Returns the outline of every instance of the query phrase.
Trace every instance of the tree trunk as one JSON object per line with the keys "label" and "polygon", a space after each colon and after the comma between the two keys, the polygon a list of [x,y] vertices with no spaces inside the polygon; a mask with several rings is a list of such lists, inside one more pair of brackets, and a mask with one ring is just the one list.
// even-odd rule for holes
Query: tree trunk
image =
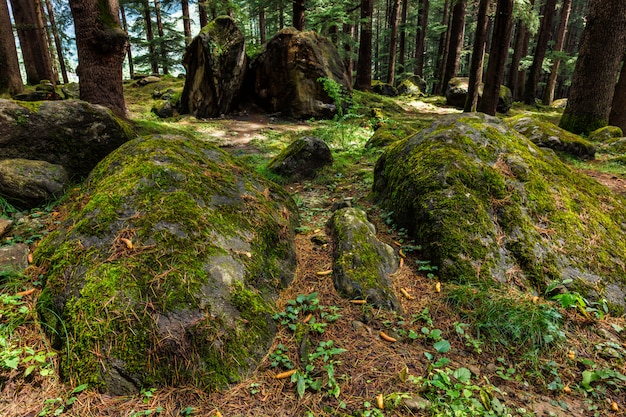
{"label": "tree trunk", "polygon": [[447,87],[449,81],[458,74],[460,62],[460,56],[463,44],[466,8],[467,4],[467,0],[458,0],[452,11],[452,16],[450,24],[450,34],[448,48],[447,47],[448,55],[442,79],[441,90],[439,90],[443,93]]}
{"label": "tree trunk", "polygon": [[609,118],[609,124],[611,125],[620,127],[624,133],[626,130],[626,56],[625,54],[619,80],[615,88],[614,96],[612,102],[612,107]]}
{"label": "tree trunk", "polygon": [[42,25],[40,29],[45,35],[46,44],[52,69],[52,73],[53,75],[50,81],[55,85],[59,83],[59,72],[56,63],[55,57],[53,52],[53,42],[52,37],[51,30],[47,30],[50,26],[43,4],[47,0],[38,0],[38,13],[41,17],[41,21]]}
{"label": "tree trunk", "polygon": [[48,48],[44,31],[43,17],[40,12],[41,8],[38,0],[11,0],[11,5],[18,35],[28,83],[31,84],[39,84],[41,80],[47,80],[54,81],[54,77]]}
{"label": "tree trunk", "polygon": [[181,4],[183,24],[183,30],[185,38],[186,46],[190,44],[192,39],[191,30],[191,21],[189,9],[189,4],[188,0],[181,0]]}
{"label": "tree trunk", "polygon": [[14,36],[8,8],[6,0],[0,0],[0,94],[6,93],[13,95],[22,92],[23,88]]}
{"label": "tree trunk", "polygon": [[475,112],[478,104],[478,94],[479,86],[482,81],[482,76],[486,43],[489,17],[488,19],[490,0],[480,0],[478,10],[477,23],[471,60],[469,75],[468,92],[464,111],[469,112]]}
{"label": "tree trunk", "polygon": [[400,21],[400,33],[398,59],[398,73],[403,73],[405,70],[406,46],[406,32],[407,14],[408,0],[402,0],[401,16]]}
{"label": "tree trunk", "polygon": [[265,13],[265,9],[262,5],[259,8],[259,24],[260,44],[262,45],[266,43],[266,30]]}
{"label": "tree trunk", "polygon": [[293,18],[293,27],[298,30],[303,31],[305,28],[305,0],[292,0],[293,2],[292,14]]}
{"label": "tree trunk", "polygon": [[426,30],[428,23],[429,4],[429,0],[420,0],[420,5],[418,15],[418,28],[416,32],[415,64],[414,73],[422,78],[423,74],[424,60],[424,55],[426,51]]}
{"label": "tree trunk", "polygon": [[69,82],[61,41],[59,35],[58,29],[56,25],[56,21],[54,15],[53,9],[51,4],[51,0],[44,0],[47,9],[47,13],[51,28],[53,36],[58,59],[62,77],[64,83],[66,84]]}
{"label": "tree trunk", "polygon": [[533,62],[528,72],[528,77],[524,89],[524,102],[527,104],[534,104],[539,80],[541,73],[543,63],[551,36],[556,4],[556,0],[546,0],[538,37],[534,55]]}
{"label": "tree trunk", "polygon": [[[353,44],[349,41],[343,43],[343,47],[345,52],[346,59],[344,59],[344,64],[347,74],[349,78],[350,85],[352,85],[352,80],[354,68],[354,63],[352,45]],[[347,39],[355,39],[355,26],[349,23],[343,23],[343,33]]]}
{"label": "tree trunk", "polygon": [[445,66],[446,66],[448,42],[450,30],[449,19],[450,15],[449,4],[449,0],[445,0],[441,25],[447,27],[447,30],[440,35],[435,74],[435,83],[433,87],[433,94],[440,94],[442,90],[441,81]]}
{"label": "tree trunk", "polygon": [[122,79],[122,65],[128,40],[128,36],[120,26],[117,0],[69,0],[70,6],[74,20],[75,31],[79,65],[77,72],[79,78],[80,98],[91,103],[107,106],[117,115],[121,117],[127,117],[127,112],[123,94]]}
{"label": "tree trunk", "polygon": [[395,80],[396,61],[398,38],[398,32],[400,0],[392,0],[390,18],[389,17],[390,25],[389,57],[389,61],[387,71],[387,83],[394,86]]}
{"label": "tree trunk", "polygon": [[157,22],[157,30],[159,37],[159,48],[161,56],[162,63],[161,63],[163,70],[163,74],[169,74],[169,70],[167,52],[165,44],[164,32],[161,13],[160,0],[154,0],[156,20]]}
{"label": "tree trunk", "polygon": [[[553,48],[554,52],[561,52],[563,49],[564,42],[571,9],[572,0],[563,0],[558,27],[557,27],[555,44]],[[544,105],[551,105],[553,101],[555,88],[561,61],[558,59],[554,60],[546,85],[544,93],[543,102]]]}
{"label": "tree trunk", "polygon": [[626,8],[623,0],[591,0],[587,17],[587,23],[582,36],[579,51],[579,55],[574,72],[567,105],[560,122],[560,127],[575,133],[588,133],[607,124],[615,89],[615,81],[620,70],[619,66],[626,48]]}
{"label": "tree trunk", "polygon": [[487,69],[485,77],[485,81],[482,98],[479,104],[479,111],[491,115],[495,116],[501,85],[504,78],[504,69],[507,57],[512,28],[512,19],[514,0],[498,0],[492,37],[492,41]]}
{"label": "tree trunk", "polygon": [[[131,47],[130,42],[127,47],[127,52],[129,71],[129,75],[132,80],[134,76],[134,68]],[[128,27],[125,10],[122,4],[119,5],[122,27],[125,32],[128,33]]]}
{"label": "tree trunk", "polygon": [[153,30],[152,26],[150,6],[148,0],[143,0],[142,3],[143,7],[144,21],[146,32],[146,38],[148,46],[149,55],[149,59],[151,66],[151,70],[153,74],[158,74],[159,72],[158,60],[154,38]]}
{"label": "tree trunk", "polygon": [[206,2],[203,0],[199,0],[198,3],[198,10],[199,18],[200,30],[208,24],[208,17],[206,9]]}
{"label": "tree trunk", "polygon": [[371,90],[372,72],[372,28],[373,6],[373,0],[361,0],[361,14],[359,52],[357,66],[355,89],[366,91]]}
{"label": "tree trunk", "polygon": [[[530,33],[526,24],[523,19],[518,19],[515,37],[513,53],[509,70],[508,85],[511,91],[514,100],[517,100],[523,93],[521,90],[523,86],[522,82],[525,78],[525,71],[520,71],[519,67],[521,62],[521,59],[527,55],[530,39]],[[532,8],[534,6],[535,0],[531,0],[530,4]]]}

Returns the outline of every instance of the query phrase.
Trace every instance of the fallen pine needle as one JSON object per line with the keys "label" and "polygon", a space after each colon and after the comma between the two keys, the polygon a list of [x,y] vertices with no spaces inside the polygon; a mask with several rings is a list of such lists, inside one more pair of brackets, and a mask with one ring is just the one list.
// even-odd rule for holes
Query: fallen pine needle
{"label": "fallen pine needle", "polygon": [[293,370],[286,371],[278,374],[273,377],[276,379],[284,379],[289,377],[296,373],[298,371],[295,369],[291,369]]}
{"label": "fallen pine needle", "polygon": [[382,331],[381,330],[379,334],[382,339],[388,342],[392,342],[392,343],[397,341],[398,340],[388,335]]}

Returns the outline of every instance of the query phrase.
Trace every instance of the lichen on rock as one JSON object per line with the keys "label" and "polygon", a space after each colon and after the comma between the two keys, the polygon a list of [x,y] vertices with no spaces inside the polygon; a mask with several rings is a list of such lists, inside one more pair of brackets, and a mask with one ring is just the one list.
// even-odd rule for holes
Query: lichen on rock
{"label": "lichen on rock", "polygon": [[35,263],[45,270],[45,286],[37,305],[55,346],[67,349],[60,362],[62,378],[77,383],[87,383],[112,394],[128,394],[142,388],[190,383],[202,389],[216,389],[244,378],[267,352],[276,329],[272,317],[277,291],[292,279],[295,269],[294,229],[296,220],[295,205],[283,190],[241,167],[222,151],[203,142],[178,137],[162,136],[137,139],[127,143],[99,164],[82,187],[61,209],[61,225],[41,242],[34,254]]}
{"label": "lichen on rock", "polygon": [[541,149],[497,119],[481,114],[462,114],[443,117],[416,135],[390,146],[376,164],[373,191],[374,198],[383,209],[392,211],[397,224],[408,229],[423,248],[423,255],[439,267],[439,274],[443,279],[464,283],[506,283],[542,293],[550,282],[572,279],[571,288],[592,299],[605,297],[616,311],[623,311],[626,301],[623,296],[626,285],[626,213],[624,200],[584,174],[575,172],[552,154]]}

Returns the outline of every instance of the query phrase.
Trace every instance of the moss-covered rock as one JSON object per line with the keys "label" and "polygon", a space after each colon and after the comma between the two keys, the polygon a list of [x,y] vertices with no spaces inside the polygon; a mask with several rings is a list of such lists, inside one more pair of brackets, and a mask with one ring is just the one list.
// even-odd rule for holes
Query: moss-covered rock
{"label": "moss-covered rock", "polygon": [[398,94],[411,97],[421,97],[425,95],[418,85],[415,84],[407,78],[398,84],[397,89]]}
{"label": "moss-covered rock", "polygon": [[368,140],[365,145],[366,148],[380,148],[385,147],[401,139],[403,139],[413,134],[418,130],[413,127],[405,124],[393,123],[389,124],[385,124],[378,128]]}
{"label": "moss-covered rock", "polygon": [[423,248],[425,256],[438,266],[441,277],[450,281],[490,284],[494,280],[543,292],[550,281],[572,278],[572,288],[590,298],[605,297],[618,312],[626,306],[626,201],[589,177],[573,171],[550,153],[544,151],[497,119],[479,114],[461,114],[443,117],[414,136],[390,146],[376,163],[373,196],[382,208],[393,212],[397,224],[408,229]]}
{"label": "moss-covered rock", "polygon": [[307,179],[314,178],[321,169],[333,163],[333,159],[331,151],[327,144],[321,138],[310,136],[306,136],[295,140],[286,148],[268,163],[268,169],[276,174],[292,180]]}
{"label": "moss-covered rock", "polygon": [[552,149],[556,151],[563,152],[584,159],[594,159],[596,150],[593,144],[577,135],[564,130],[553,124],[545,121],[535,116],[530,116],[522,114],[504,120],[508,125],[529,139],[538,146]]}
{"label": "moss-covered rock", "polygon": [[588,138],[592,142],[606,142],[612,139],[619,138],[624,136],[623,132],[621,128],[616,126],[605,126],[594,131],[590,133]]}
{"label": "moss-covered rock", "polygon": [[33,102],[22,102],[0,99],[0,159],[19,158],[44,161],[63,166],[70,176],[84,177],[108,154],[135,136],[129,125],[117,118],[105,107],[77,100]]}
{"label": "moss-covered rock", "polygon": [[[465,77],[454,77],[449,82],[446,89],[446,104],[452,106],[463,109],[467,99],[469,84],[469,78]],[[510,109],[513,103],[513,98],[511,90],[507,87],[501,84],[500,88],[497,108],[497,112],[502,113],[507,113]],[[478,90],[479,101],[482,97],[484,84],[480,83]]]}
{"label": "moss-covered rock", "polygon": [[85,184],[61,210],[61,226],[41,242],[34,254],[35,263],[43,268],[45,285],[37,306],[56,347],[64,349],[60,359],[62,377],[75,383],[87,383],[111,394],[125,394],[143,387],[189,384],[205,389],[216,389],[244,377],[267,352],[275,332],[275,324],[271,318],[278,290],[292,279],[295,269],[293,230],[295,226],[295,205],[283,190],[239,166],[225,153],[203,142],[177,137],[151,137],[128,142],[98,165]]}
{"label": "moss-covered rock", "polygon": [[400,305],[393,291],[393,286],[387,275],[394,273],[397,269],[399,264],[397,256],[391,247],[377,239],[374,225],[369,222],[364,211],[349,207],[335,211],[328,223],[328,227],[334,243],[333,258],[333,281],[336,289],[343,296],[350,299],[367,299],[370,304],[398,312],[402,310]]}
{"label": "moss-covered rock", "polygon": [[69,181],[68,174],[62,166],[53,164],[43,161],[35,161],[24,159],[8,159],[0,161],[0,194],[12,204],[23,209],[28,209],[36,207],[47,200],[52,200],[62,196]]}
{"label": "moss-covered rock", "polygon": [[389,97],[396,97],[399,93],[396,87],[387,83],[383,82],[379,80],[372,80],[371,84],[373,93]]}

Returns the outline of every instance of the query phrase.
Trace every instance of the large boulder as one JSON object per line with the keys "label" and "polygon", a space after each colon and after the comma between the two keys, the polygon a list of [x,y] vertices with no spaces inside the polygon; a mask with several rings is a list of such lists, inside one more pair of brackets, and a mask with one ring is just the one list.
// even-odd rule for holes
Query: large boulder
{"label": "large boulder", "polygon": [[333,98],[325,91],[321,78],[329,79],[339,84],[342,90],[346,93],[351,89],[348,75],[337,50],[330,40],[314,32],[301,32],[293,28],[285,28],[269,40],[265,48],[252,63],[251,83],[256,101],[268,112],[279,112],[295,118],[329,118],[337,111]]}
{"label": "large boulder", "polygon": [[[469,85],[469,78],[465,77],[455,77],[450,80],[446,88],[446,104],[458,108],[464,108],[467,97]],[[510,109],[513,103],[512,91],[507,87],[501,84],[496,111],[500,113],[507,113]],[[478,91],[479,97],[479,101],[482,96],[484,84],[480,83]]]}
{"label": "large boulder", "polygon": [[68,174],[62,166],[53,164],[43,161],[35,161],[23,159],[6,159],[0,161],[0,194],[15,206],[26,209],[34,208],[46,200],[52,200],[62,196],[69,181]]}
{"label": "large boulder", "polygon": [[36,305],[56,346],[64,351],[59,360],[63,379],[89,384],[111,394],[126,394],[142,388],[187,384],[210,390],[223,387],[246,376],[268,352],[277,328],[272,318],[278,291],[289,283],[295,272],[295,250],[293,237],[296,218],[294,203],[282,189],[240,166],[224,152],[204,142],[177,137],[154,137],[132,140],[117,150],[96,167],[84,185],[61,210],[60,226],[40,243],[34,254],[34,261],[44,272],[45,287]]}
{"label": "large boulder", "polygon": [[349,299],[365,299],[372,305],[394,311],[401,312],[401,306],[394,293],[392,284],[388,276],[396,271],[399,265],[398,257],[390,246],[377,239],[375,226],[368,220],[365,211],[349,207],[336,210],[328,223],[328,227],[333,240],[333,280],[336,290],[343,296]]}
{"label": "large boulder", "polygon": [[605,126],[590,133],[588,137],[591,142],[608,142],[616,138],[620,138],[624,137],[623,131],[620,127],[614,126]]}
{"label": "large boulder", "polygon": [[406,228],[423,248],[423,255],[437,266],[441,277],[450,281],[484,283],[493,280],[543,292],[550,282],[572,279],[570,288],[591,300],[603,297],[619,312],[626,306],[626,201],[584,174],[572,170],[550,152],[546,152],[496,118],[480,114],[462,114],[442,117],[430,127],[388,148],[376,164],[373,195],[382,209],[392,211],[397,225]]}
{"label": "large boulder", "polygon": [[543,120],[536,116],[532,116],[522,114],[506,119],[506,122],[509,126],[525,136],[538,146],[552,149],[556,151],[567,153],[580,158],[587,159],[594,159],[596,149],[593,144],[577,135],[567,131],[549,122]]}
{"label": "large boulder", "polygon": [[107,155],[135,136],[129,125],[117,118],[105,107],[76,100],[33,102],[22,102],[0,99],[0,159],[20,158],[32,160],[41,160],[63,166],[70,176],[84,177]]}
{"label": "large boulder", "polygon": [[187,49],[183,57],[183,64],[186,69],[186,78],[179,109],[181,114],[191,114],[198,118],[216,117],[231,111],[236,104],[245,76],[247,63],[246,59],[244,35],[231,17],[223,16],[214,20],[202,29],[199,35],[195,37]]}
{"label": "large boulder", "polygon": [[314,178],[321,169],[333,163],[333,159],[331,151],[327,144],[321,138],[310,136],[298,138],[268,163],[268,169],[274,173],[292,180],[309,179]]}

